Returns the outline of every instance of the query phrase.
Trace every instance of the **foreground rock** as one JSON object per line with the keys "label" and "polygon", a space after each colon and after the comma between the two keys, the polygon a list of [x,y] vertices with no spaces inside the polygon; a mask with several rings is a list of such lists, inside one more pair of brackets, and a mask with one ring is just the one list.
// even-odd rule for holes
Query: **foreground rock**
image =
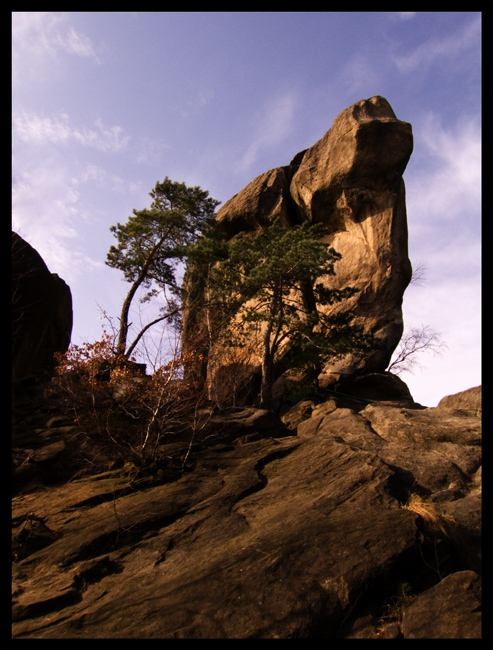
{"label": "foreground rock", "polygon": [[[411,604],[404,609],[402,623],[402,628],[405,638],[481,638],[481,579],[472,571],[461,571],[448,576],[442,580],[439,584],[423,593]],[[436,615],[437,610],[441,615]]]}
{"label": "foreground rock", "polygon": [[[329,402],[304,409],[297,430],[289,430],[272,414],[248,409],[215,416],[215,425],[223,431],[220,443],[189,454],[186,469],[171,477],[165,467],[149,476],[131,477],[125,468],[19,494],[13,501],[13,635],[17,638],[400,638],[450,637],[475,638],[479,637],[480,512],[468,520],[465,515],[480,498],[481,435],[479,418],[457,409],[410,409],[373,404],[358,411]],[[387,612],[405,583],[408,598],[390,623]],[[457,621],[445,630],[445,621],[434,626],[433,612]],[[269,425],[277,437],[269,437]]]}
{"label": "foreground rock", "polygon": [[[408,240],[404,182],[402,176],[412,152],[413,142],[411,125],[398,119],[387,100],[379,95],[357,102],[337,115],[330,130],[314,145],[294,157],[290,164],[261,174],[220,208],[217,215],[217,224],[229,239],[240,232],[259,230],[279,218],[288,227],[305,222],[326,224],[328,233],[326,242],[343,256],[335,267],[336,276],[320,279],[331,288],[355,287],[360,291],[354,297],[326,308],[331,314],[351,310],[355,316],[354,323],[375,336],[381,344],[381,348],[361,358],[350,354],[325,366],[320,382],[325,388],[362,372],[384,372],[403,333],[402,298],[411,277],[411,266],[408,256]],[[209,352],[205,320],[191,308],[184,318],[184,347],[193,351],[201,340],[204,352]],[[189,270],[191,300],[197,297],[203,277],[193,278],[193,272]],[[214,370],[230,363],[229,359],[214,358]]]}

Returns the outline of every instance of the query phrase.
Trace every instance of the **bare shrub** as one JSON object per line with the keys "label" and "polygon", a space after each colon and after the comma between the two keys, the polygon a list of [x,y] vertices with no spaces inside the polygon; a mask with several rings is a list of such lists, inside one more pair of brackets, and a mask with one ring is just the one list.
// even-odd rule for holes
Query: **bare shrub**
{"label": "bare shrub", "polygon": [[139,468],[149,467],[158,457],[160,443],[164,436],[187,428],[201,399],[193,385],[182,380],[185,359],[176,356],[149,376],[142,373],[141,365],[129,361],[114,352],[112,337],[106,334],[101,341],[70,347],[67,353],[58,355],[58,364],[50,392],[57,395],[65,412],[72,414],[82,436],[87,442],[93,457],[99,454],[102,458],[131,463]]}

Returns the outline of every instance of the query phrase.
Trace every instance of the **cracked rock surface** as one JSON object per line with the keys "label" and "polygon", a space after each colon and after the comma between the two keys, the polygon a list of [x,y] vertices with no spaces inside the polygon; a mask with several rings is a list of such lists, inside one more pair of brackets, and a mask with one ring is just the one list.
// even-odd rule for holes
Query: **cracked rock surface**
{"label": "cracked rock surface", "polygon": [[[190,469],[172,478],[156,476],[130,482],[121,469],[25,491],[13,498],[13,637],[18,638],[426,638],[435,619],[431,615],[420,628],[421,609],[439,614],[446,605],[460,638],[476,638],[480,633],[480,419],[467,408],[407,409],[375,404],[358,411],[350,408],[309,408],[297,429],[286,429],[275,414],[244,412],[248,436],[196,451]],[[391,621],[387,611],[405,585],[407,598]],[[225,412],[221,427],[238,427],[241,416]],[[421,510],[404,507],[413,494],[427,507]],[[436,639],[444,631],[435,625]]]}

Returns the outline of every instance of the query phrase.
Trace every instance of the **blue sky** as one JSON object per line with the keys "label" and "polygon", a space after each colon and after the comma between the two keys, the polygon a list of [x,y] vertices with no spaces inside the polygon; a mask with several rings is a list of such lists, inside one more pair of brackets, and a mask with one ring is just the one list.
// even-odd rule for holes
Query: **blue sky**
{"label": "blue sky", "polygon": [[268,13],[68,12],[14,12],[12,20],[13,228],[39,251],[50,269],[70,284],[74,305],[73,343],[100,338],[104,311],[116,320],[128,287],[119,272],[103,264],[114,239],[108,228],[150,204],[149,191],[166,176],[204,189],[223,203],[262,172],[288,163],[297,152],[315,143],[329,129],[338,113],[358,100],[378,94],[387,98],[399,119],[413,123],[414,151],[404,175],[406,181],[410,257],[413,265],[424,264],[427,269],[423,286],[411,285],[404,296],[405,329],[427,325],[438,332],[448,347],[442,357],[422,356],[420,370],[402,375],[417,402],[434,407],[442,396],[481,384],[480,276],[481,84],[481,13],[471,12],[278,12]]}

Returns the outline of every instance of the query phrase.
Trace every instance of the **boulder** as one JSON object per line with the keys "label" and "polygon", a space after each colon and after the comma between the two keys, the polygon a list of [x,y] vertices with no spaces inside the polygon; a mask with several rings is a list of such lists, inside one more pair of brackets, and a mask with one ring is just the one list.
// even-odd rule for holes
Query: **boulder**
{"label": "boulder", "polygon": [[452,409],[458,409],[467,410],[477,414],[481,414],[482,406],[482,386],[478,386],[455,394],[447,396],[440,400],[437,408]]}
{"label": "boulder", "polygon": [[38,252],[16,233],[12,232],[12,374],[15,387],[20,390],[19,382],[30,376],[50,376],[55,366],[54,353],[59,352],[63,353],[69,348],[73,321],[71,292],[67,284],[56,274],[50,272]]}
{"label": "boulder", "polygon": [[358,398],[363,402],[378,401],[390,402],[395,406],[404,406],[410,408],[416,406],[420,406],[415,404],[409,389],[405,382],[399,377],[389,372],[383,373],[370,373],[360,376],[356,376],[340,382],[334,386],[334,394],[339,393],[342,395]]}
{"label": "boulder", "polygon": [[[408,253],[407,223],[404,182],[402,177],[413,148],[412,125],[397,119],[388,101],[382,97],[377,96],[357,102],[338,115],[329,131],[314,145],[294,157],[290,164],[261,174],[220,208],[217,214],[217,226],[230,238],[241,232],[256,230],[267,226],[279,217],[287,228],[305,222],[326,224],[328,233],[325,241],[343,256],[335,265],[336,275],[320,279],[332,288],[356,287],[359,291],[353,297],[325,308],[331,315],[350,310],[355,314],[354,323],[373,335],[379,342],[379,348],[361,358],[350,353],[326,365],[320,378],[321,385],[327,387],[356,374],[385,371],[403,332],[402,299],[412,273]],[[183,347],[194,351],[201,340],[203,356],[210,352],[202,316],[195,314],[191,306],[184,315]],[[201,273],[189,288],[192,303],[203,277]],[[260,359],[261,334],[253,345],[257,345],[257,363]],[[229,362],[217,360],[215,354],[215,368]],[[193,271],[189,269],[186,277],[193,278]],[[203,369],[196,374],[205,376]]]}
{"label": "boulder", "polygon": [[274,169],[264,173],[255,178],[250,184],[230,199],[219,209],[216,217],[220,228],[229,238],[241,232],[254,231],[270,225],[278,218],[288,227],[297,222],[289,191],[290,180],[295,169],[289,166]]}
{"label": "boulder", "polygon": [[311,400],[301,400],[284,413],[281,418],[284,424],[292,430],[296,430],[297,426],[302,422],[311,417],[315,403]]}
{"label": "boulder", "polygon": [[404,609],[402,621],[402,630],[404,638],[439,639],[437,638],[476,639],[481,638],[481,578],[472,571],[460,571],[452,574],[443,579],[439,584],[421,594],[409,605]]}

